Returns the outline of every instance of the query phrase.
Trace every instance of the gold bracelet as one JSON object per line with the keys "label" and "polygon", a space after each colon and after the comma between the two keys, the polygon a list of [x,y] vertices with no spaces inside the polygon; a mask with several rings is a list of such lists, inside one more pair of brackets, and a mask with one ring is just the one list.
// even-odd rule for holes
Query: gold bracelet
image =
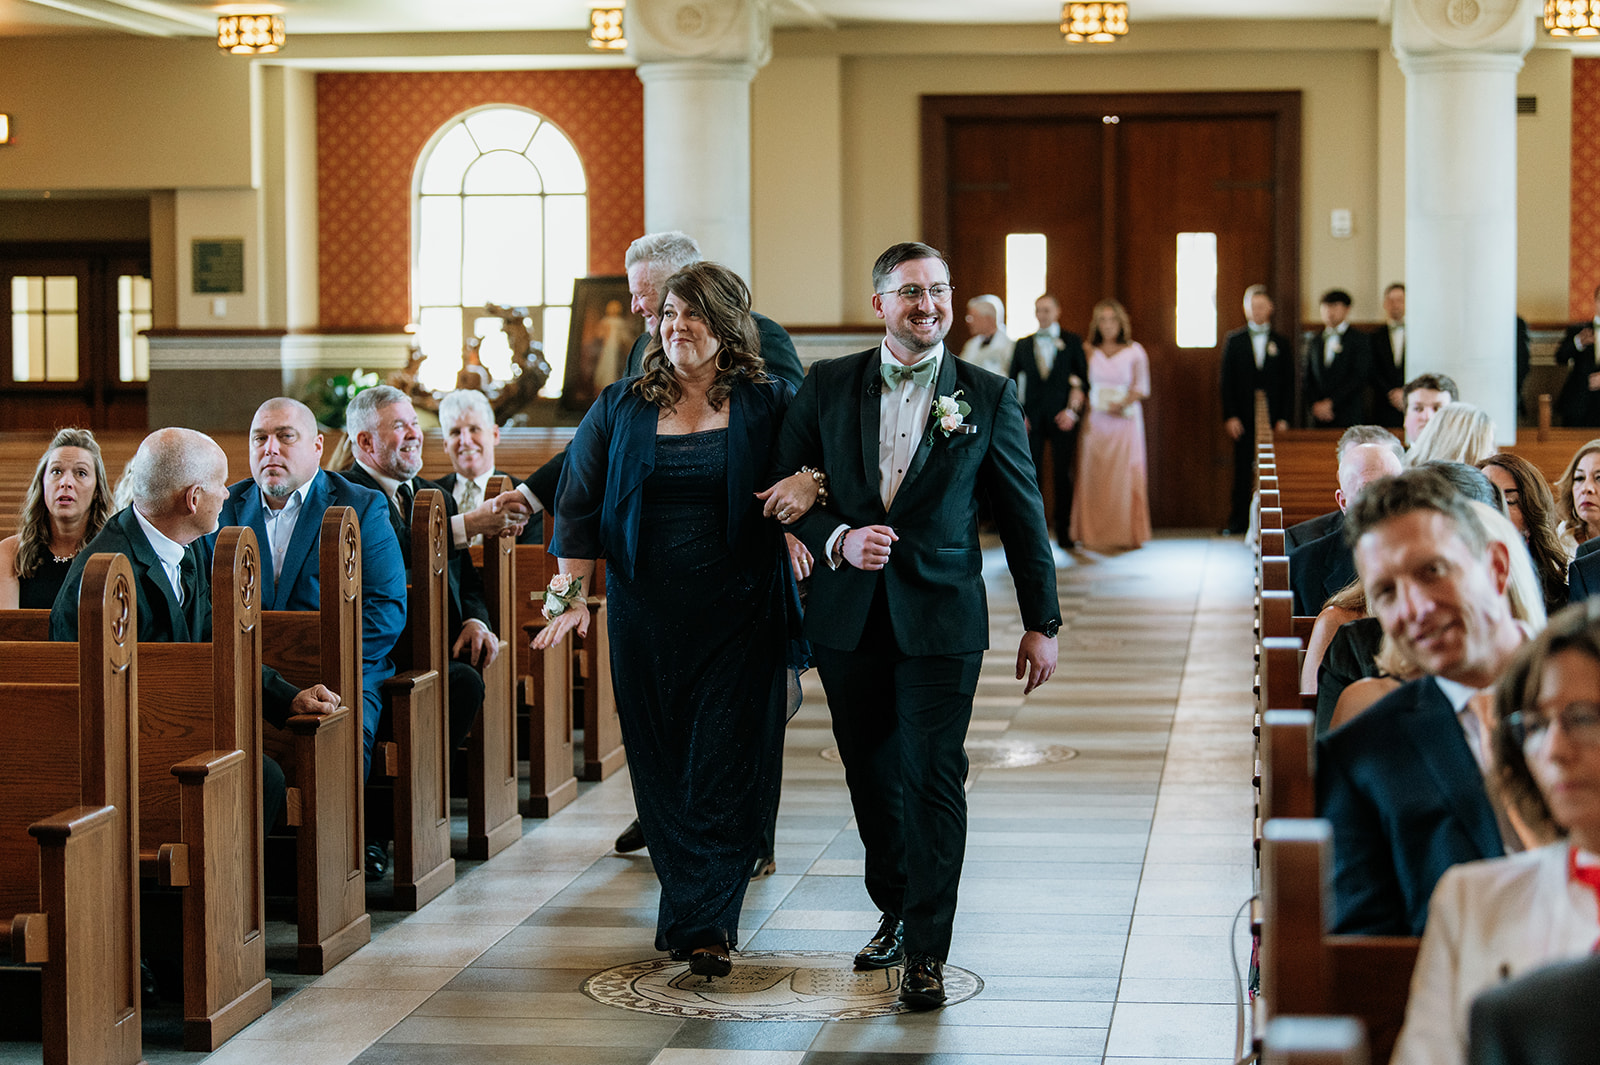
{"label": "gold bracelet", "polygon": [[803,466],[798,472],[810,474],[817,486],[818,493],[817,498],[817,505],[826,505],[829,495],[827,475],[822,470],[813,468],[809,466]]}

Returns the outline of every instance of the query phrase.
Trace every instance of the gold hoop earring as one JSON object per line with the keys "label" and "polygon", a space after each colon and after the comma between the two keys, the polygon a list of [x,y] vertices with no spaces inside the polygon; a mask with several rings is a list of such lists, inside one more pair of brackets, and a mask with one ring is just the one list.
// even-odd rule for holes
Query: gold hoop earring
{"label": "gold hoop earring", "polygon": [[723,355],[728,353],[724,350],[719,352],[716,357],[715,362],[716,369],[720,373],[728,372],[733,367],[733,359],[730,353],[727,365],[723,365]]}

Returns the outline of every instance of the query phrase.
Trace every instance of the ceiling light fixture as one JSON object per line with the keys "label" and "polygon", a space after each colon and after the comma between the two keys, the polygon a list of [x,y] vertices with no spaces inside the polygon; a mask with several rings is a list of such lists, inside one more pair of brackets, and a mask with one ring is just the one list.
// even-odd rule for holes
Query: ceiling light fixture
{"label": "ceiling light fixture", "polygon": [[1545,0],[1543,16],[1544,29],[1553,36],[1600,36],[1600,0]]}
{"label": "ceiling light fixture", "polygon": [[624,0],[615,0],[615,3],[598,4],[590,9],[591,21],[589,35],[589,45],[592,49],[600,51],[624,51],[627,45],[623,27]]}
{"label": "ceiling light fixture", "polygon": [[233,54],[247,55],[275,53],[286,43],[285,21],[279,14],[233,14],[218,16],[218,48]]}
{"label": "ceiling light fixture", "polygon": [[1077,43],[1112,43],[1129,32],[1128,4],[1124,2],[1067,2],[1062,5],[1060,29],[1066,41]]}

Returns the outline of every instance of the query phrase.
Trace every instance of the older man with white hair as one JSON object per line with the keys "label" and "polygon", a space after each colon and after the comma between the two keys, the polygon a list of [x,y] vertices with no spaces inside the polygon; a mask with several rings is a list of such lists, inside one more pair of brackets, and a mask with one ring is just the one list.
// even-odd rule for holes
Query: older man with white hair
{"label": "older man with white hair", "polygon": [[[514,488],[531,510],[530,516],[517,539],[518,543],[533,544],[542,543],[542,515],[553,502],[555,483],[544,486],[543,498],[535,485],[521,480],[496,468],[496,450],[500,437],[500,430],[487,396],[474,389],[460,389],[447,393],[440,402],[439,417],[446,451],[454,470],[438,479],[438,484],[453,497],[461,514],[470,513],[488,498],[488,481],[495,476],[510,477]],[[482,533],[470,537],[471,544],[482,544]]]}
{"label": "older man with white hair", "polygon": [[1004,328],[1004,306],[998,295],[984,294],[968,300],[965,321],[973,333],[959,353],[962,359],[1002,376],[1008,376],[1014,344]]}

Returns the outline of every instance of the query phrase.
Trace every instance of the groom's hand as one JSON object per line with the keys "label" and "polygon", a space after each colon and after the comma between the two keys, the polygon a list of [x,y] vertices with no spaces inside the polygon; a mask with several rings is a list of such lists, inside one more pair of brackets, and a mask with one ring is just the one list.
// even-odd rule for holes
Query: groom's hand
{"label": "groom's hand", "polygon": [[892,544],[899,538],[892,528],[882,524],[852,529],[845,534],[840,545],[841,552],[846,562],[859,569],[870,571],[881,570],[886,564],[890,554]]}
{"label": "groom's hand", "polygon": [[1053,676],[1057,664],[1058,642],[1056,638],[1047,636],[1040,632],[1030,630],[1024,634],[1019,648],[1015,677],[1020,680],[1027,674],[1027,681],[1024,691],[1025,696]]}

